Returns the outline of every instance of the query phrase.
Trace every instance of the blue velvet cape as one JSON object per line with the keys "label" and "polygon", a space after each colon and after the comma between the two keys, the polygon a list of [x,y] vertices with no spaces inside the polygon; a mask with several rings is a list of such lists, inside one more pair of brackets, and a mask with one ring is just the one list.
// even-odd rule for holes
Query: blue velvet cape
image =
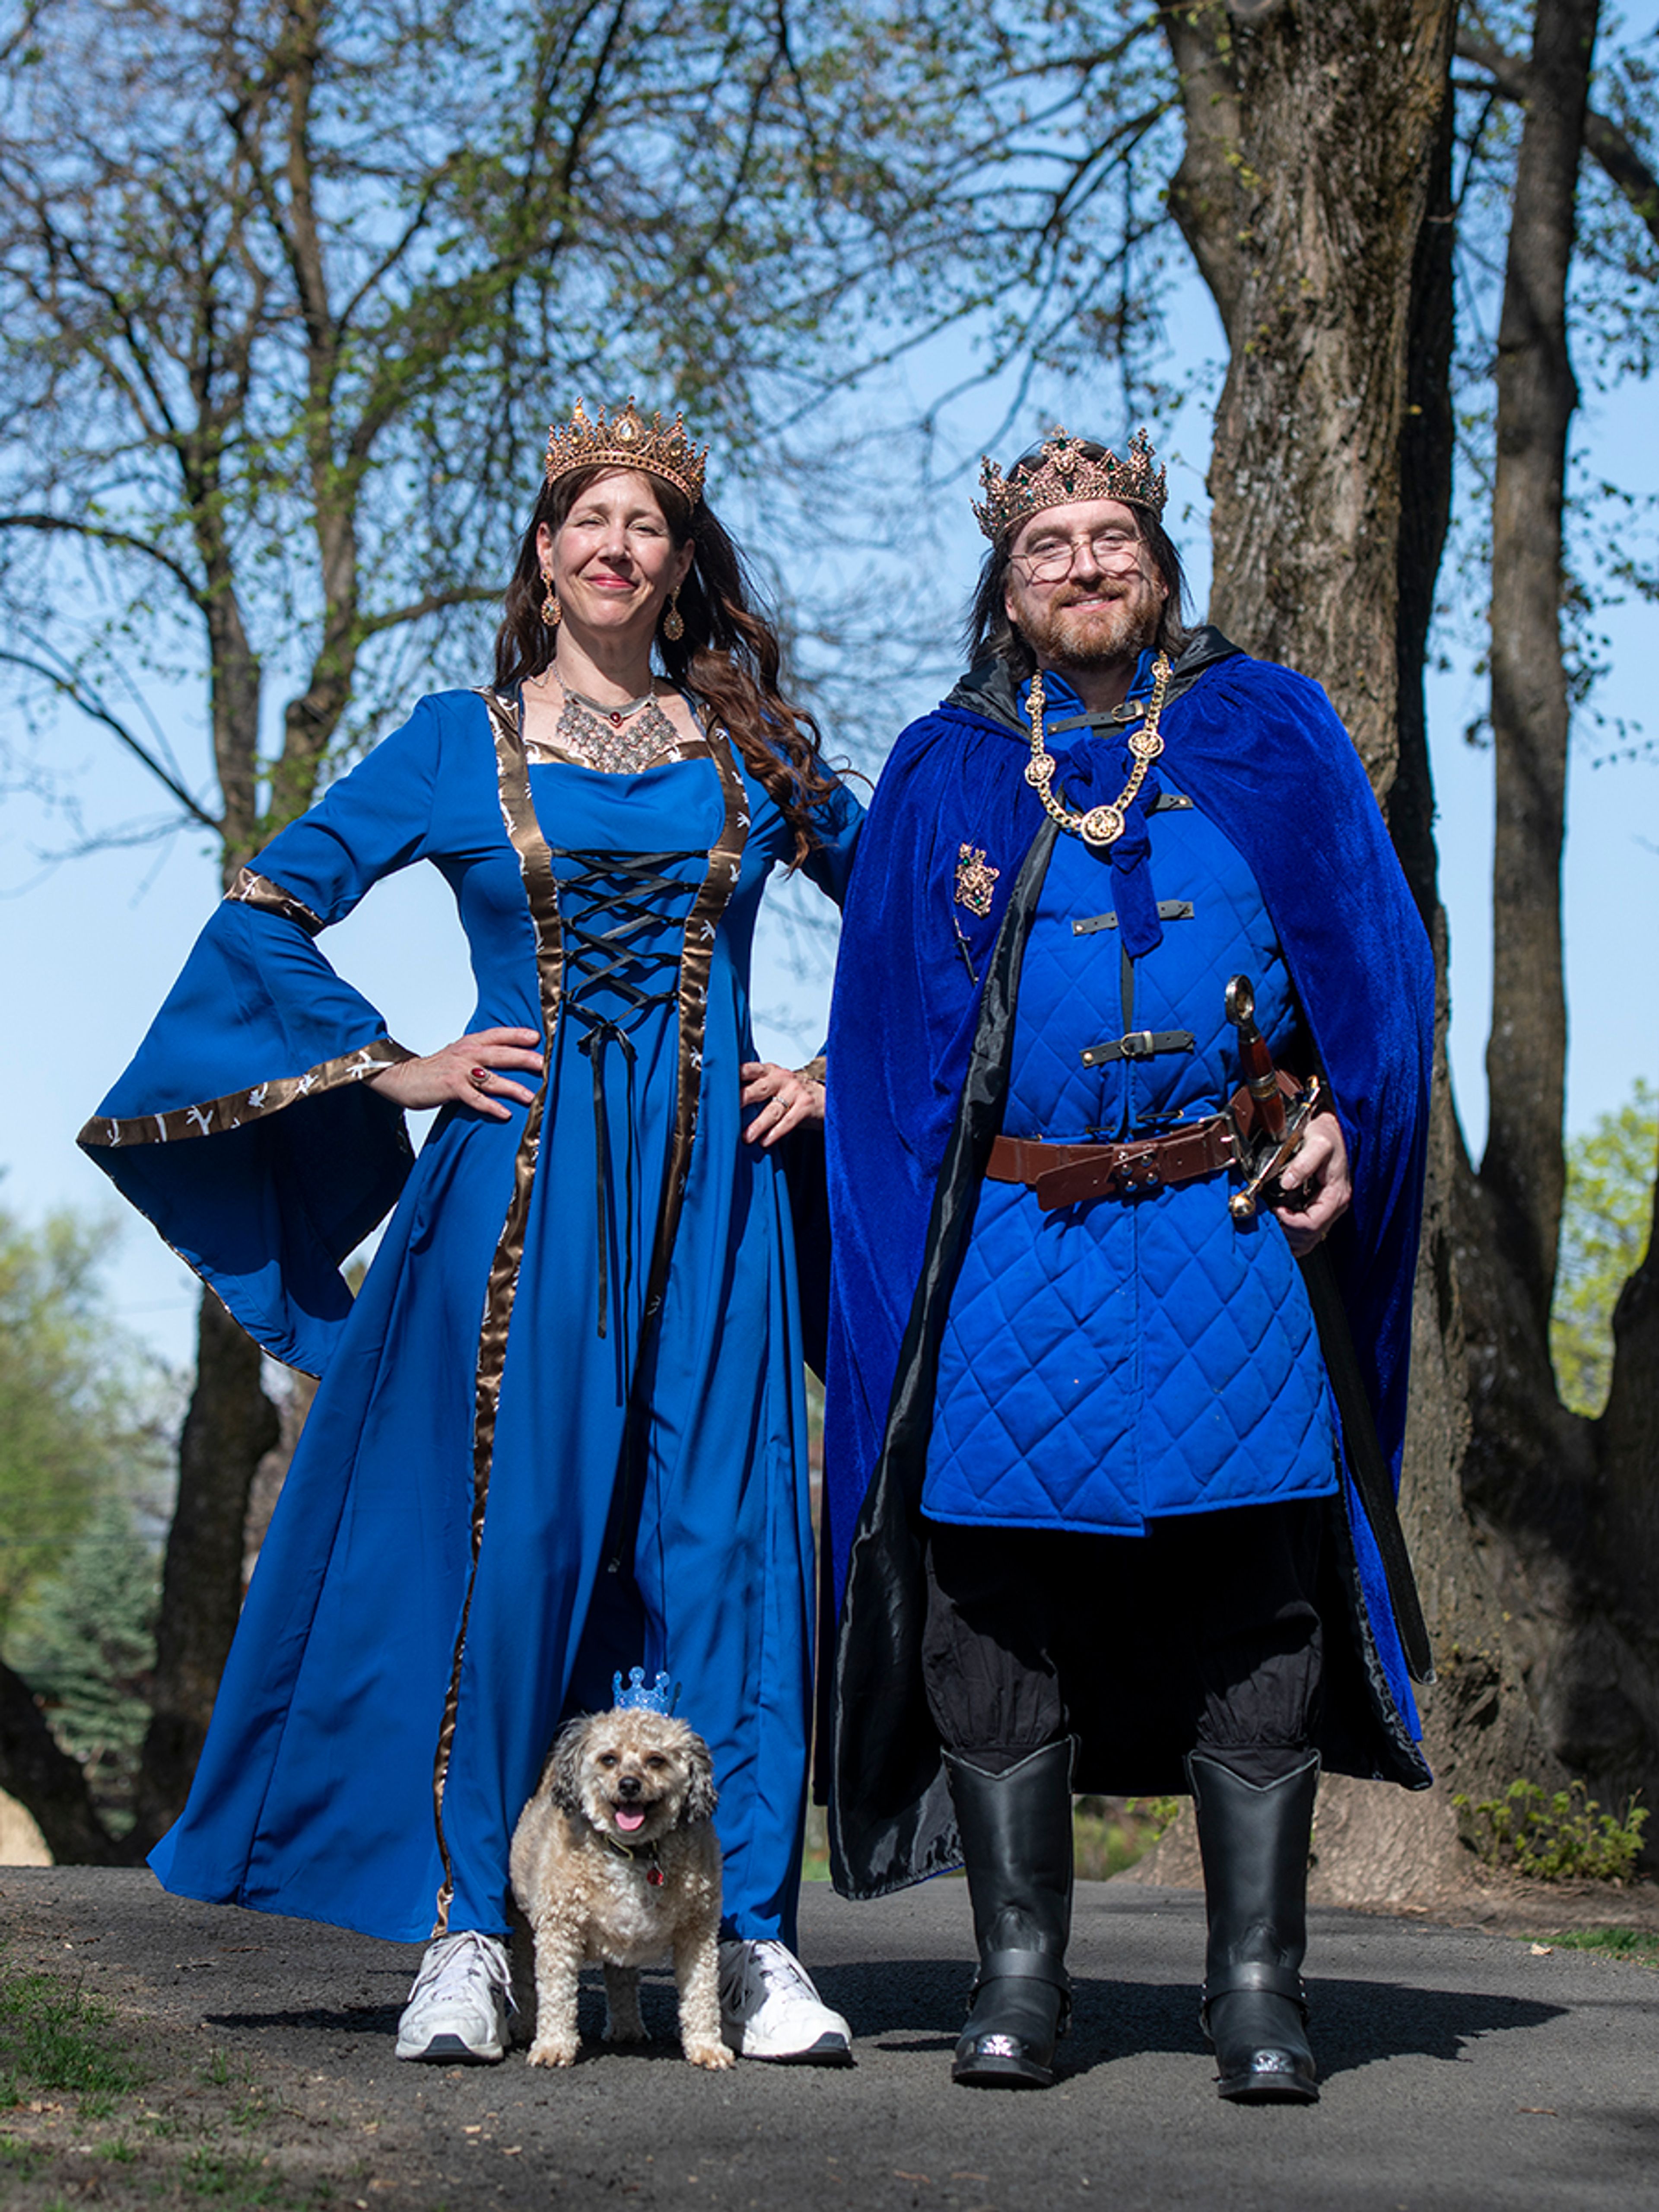
{"label": "blue velvet cape", "polygon": [[[995,1039],[1013,1024],[1022,936],[1054,836],[1024,775],[1029,744],[1009,678],[989,667],[974,672],[942,707],[903,732],[886,767],[866,826],[848,896],[830,1035],[829,1177],[834,1249],[825,1446],[825,1504],[841,1626],[828,1717],[835,1782],[830,1838],[837,1881],[852,1894],[876,1894],[953,1863],[956,1844],[913,1654],[918,1611],[916,1524],[939,1329],[999,1109],[1007,1062]],[[1397,1483],[1406,1415],[1411,1297],[1420,1218],[1434,1003],[1432,957],[1361,763],[1320,687],[1289,671],[1248,659],[1206,630],[1179,663],[1162,722],[1168,781],[1225,830],[1255,873],[1284,951],[1348,1143],[1355,1202],[1328,1242],[1383,1449]],[[1374,1536],[1350,1482],[1344,1488],[1363,1695],[1324,1744],[1328,1765],[1423,1785],[1414,1705]],[[988,914],[964,951],[951,887],[964,843],[1001,863]],[[1079,808],[1116,798],[1116,774],[1080,735],[1069,753],[1054,744],[1068,804]],[[1121,907],[1137,904],[1135,856],[1146,837],[1137,805],[1124,839]]]}

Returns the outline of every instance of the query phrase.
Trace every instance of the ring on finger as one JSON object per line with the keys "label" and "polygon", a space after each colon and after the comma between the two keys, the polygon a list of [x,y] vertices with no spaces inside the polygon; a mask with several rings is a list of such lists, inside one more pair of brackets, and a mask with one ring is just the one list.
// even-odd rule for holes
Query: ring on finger
{"label": "ring on finger", "polygon": [[487,1088],[489,1073],[489,1070],[481,1066],[475,1066],[469,1070],[469,1079],[474,1088],[482,1091]]}

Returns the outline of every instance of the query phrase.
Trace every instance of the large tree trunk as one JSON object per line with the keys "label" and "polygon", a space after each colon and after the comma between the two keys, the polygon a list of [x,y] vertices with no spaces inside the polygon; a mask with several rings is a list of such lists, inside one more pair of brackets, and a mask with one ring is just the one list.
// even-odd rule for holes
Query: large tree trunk
{"label": "large tree trunk", "polygon": [[279,1438],[279,1416],[260,1385],[261,1352],[209,1291],[200,1305],[197,1382],[180,1442],[179,1489],[165,1563],[150,1721],[136,1796],[137,1834],[147,1848],[177,1817],[187,1795],[240,1611],[249,1495],[258,1462]]}
{"label": "large tree trunk", "polygon": [[1570,709],[1560,632],[1563,570],[1562,517],[1569,427],[1578,398],[1567,343],[1567,285],[1575,237],[1577,179],[1599,0],[1540,0],[1511,216],[1498,351],[1492,581],[1492,713],[1496,769],[1492,1020],[1488,1048],[1489,1134],[1480,1179],[1498,1249],[1515,1279],[1518,1319],[1540,1344],[1547,1340],[1565,1176],[1562,1147],[1566,1025],[1560,896]]}
{"label": "large tree trunk", "polygon": [[27,1684],[9,1668],[0,1663],[0,1788],[28,1808],[56,1863],[115,1864],[137,1857],[137,1850],[110,1837],[94,1808],[81,1764],[57,1744]]}
{"label": "large tree trunk", "polygon": [[1567,347],[1568,285],[1597,7],[1595,0],[1540,0],[1528,65],[1499,339],[1492,613],[1496,811],[1493,1016],[1487,1054],[1491,1131],[1479,1178],[1461,1185],[1462,1287],[1471,1352],[1473,1437],[1465,1492],[1491,1535],[1505,1607],[1526,1650],[1528,1681],[1551,1752],[1609,1807],[1659,1789],[1659,1647],[1651,1596],[1659,1576],[1659,1289],[1652,1255],[1627,1287],[1616,1316],[1614,1392],[1600,1422],[1585,1421],[1559,1403],[1547,1338],[1565,1178],[1562,1143],[1566,1018],[1559,902],[1571,712],[1560,630],[1563,580],[1562,511],[1569,427],[1577,396]]}
{"label": "large tree trunk", "polygon": [[1333,1901],[1431,1901],[1467,1878],[1452,1793],[1490,1794],[1522,1772],[1551,1783],[1564,1778],[1527,1677],[1537,1645],[1505,1613],[1517,1565],[1512,1547],[1466,1510],[1480,1367],[1466,1313],[1469,1168],[1453,1112],[1446,1064],[1448,939],[1437,883],[1422,667],[1449,507],[1452,431],[1449,379],[1452,334],[1449,69],[1455,11],[1448,0],[1350,0],[1350,5],[1191,3],[1164,11],[1185,96],[1188,145],[1171,202],[1224,318],[1231,351],[1211,469],[1216,583],[1211,616],[1244,646],[1316,675],[1345,718],[1378,794],[1435,949],[1439,984],[1429,1189],[1413,1327],[1413,1393],[1401,1506],[1437,1652],[1439,1682],[1423,1694],[1426,1749],[1442,1786],[1414,1800],[1380,1784],[1328,1784],[1322,1800],[1316,1890]]}
{"label": "large tree trunk", "polygon": [[1165,0],[1164,15],[1183,87],[1188,144],[1171,205],[1218,302],[1231,349],[1210,469],[1214,570],[1211,618],[1249,650],[1316,672],[1343,714],[1381,799],[1387,801],[1397,766],[1395,666],[1401,434],[1405,415],[1411,271],[1449,91],[1454,0],[1357,0],[1322,6],[1308,0]]}

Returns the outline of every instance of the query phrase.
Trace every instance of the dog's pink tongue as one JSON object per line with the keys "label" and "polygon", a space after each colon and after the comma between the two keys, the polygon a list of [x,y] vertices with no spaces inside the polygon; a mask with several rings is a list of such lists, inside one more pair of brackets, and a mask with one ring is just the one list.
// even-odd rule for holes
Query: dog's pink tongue
{"label": "dog's pink tongue", "polygon": [[615,1814],[616,1826],[624,1832],[632,1832],[643,1826],[646,1818],[645,1812],[638,1809],[617,1808]]}

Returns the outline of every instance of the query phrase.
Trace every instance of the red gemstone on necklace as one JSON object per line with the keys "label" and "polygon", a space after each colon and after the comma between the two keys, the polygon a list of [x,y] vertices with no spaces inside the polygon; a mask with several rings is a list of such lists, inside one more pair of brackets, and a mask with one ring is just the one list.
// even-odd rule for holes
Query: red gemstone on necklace
{"label": "red gemstone on necklace", "polygon": [[619,728],[623,726],[623,717],[619,711],[612,710],[610,718],[614,727]]}

